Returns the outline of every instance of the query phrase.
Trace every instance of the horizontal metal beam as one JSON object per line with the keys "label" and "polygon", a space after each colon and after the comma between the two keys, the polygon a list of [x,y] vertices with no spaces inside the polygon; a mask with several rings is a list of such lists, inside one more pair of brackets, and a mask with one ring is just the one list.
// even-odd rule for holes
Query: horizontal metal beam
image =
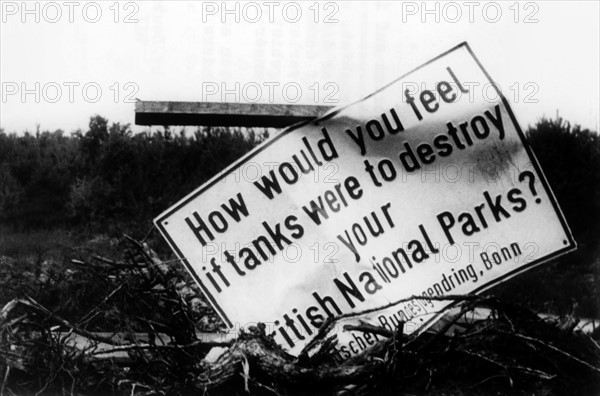
{"label": "horizontal metal beam", "polygon": [[311,120],[324,114],[333,107],[329,106],[309,105],[269,104],[253,103],[255,104],[213,102],[181,102],[159,101],[137,101],[136,106],[135,125],[160,125],[203,126],[233,126],[256,127],[267,127],[282,128],[299,122]]}

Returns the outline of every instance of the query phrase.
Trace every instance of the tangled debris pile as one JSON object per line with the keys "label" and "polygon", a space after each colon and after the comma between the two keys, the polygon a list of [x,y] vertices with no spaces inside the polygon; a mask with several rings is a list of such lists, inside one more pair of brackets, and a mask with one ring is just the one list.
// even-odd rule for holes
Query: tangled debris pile
{"label": "tangled debris pile", "polygon": [[[387,337],[386,341],[341,364],[334,362],[329,353],[336,341],[323,330],[298,358],[286,354],[259,325],[241,334],[236,340],[220,339],[207,341],[199,337],[200,332],[216,332],[222,325],[198,295],[198,291],[177,263],[165,263],[145,244],[126,237],[121,261],[78,251],[78,257],[60,265],[47,266],[34,283],[22,288],[23,278],[3,275],[0,286],[18,296],[5,304],[0,314],[0,345],[1,395],[42,394],[113,394],[134,395],[223,394],[391,394],[476,395],[487,394],[596,395],[600,389],[600,347],[597,333],[588,336],[575,329],[577,322],[572,318],[544,320],[528,309],[503,302],[493,297],[461,296],[460,312],[433,332],[406,336],[400,328],[395,332],[366,325],[354,330],[377,333]],[[482,307],[492,311],[488,318],[466,323],[463,319],[461,332],[449,331],[461,318]],[[221,353],[215,358],[215,350],[205,359],[215,345]],[[334,319],[323,327],[334,325]]]}

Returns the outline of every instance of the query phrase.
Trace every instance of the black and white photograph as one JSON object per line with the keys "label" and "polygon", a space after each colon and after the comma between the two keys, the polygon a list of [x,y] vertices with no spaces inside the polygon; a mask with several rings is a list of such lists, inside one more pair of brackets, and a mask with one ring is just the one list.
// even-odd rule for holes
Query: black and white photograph
{"label": "black and white photograph", "polygon": [[174,395],[411,395],[456,396],[503,395],[599,395],[600,391],[600,1],[200,1],[184,0],[0,1],[0,396],[61,395],[169,396]]}

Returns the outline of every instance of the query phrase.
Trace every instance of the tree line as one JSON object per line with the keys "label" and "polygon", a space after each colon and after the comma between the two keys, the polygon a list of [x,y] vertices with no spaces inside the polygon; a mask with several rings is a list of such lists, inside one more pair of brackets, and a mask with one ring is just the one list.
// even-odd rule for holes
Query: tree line
{"label": "tree line", "polygon": [[97,114],[90,118],[88,132],[77,131],[67,136],[62,130],[9,135],[0,129],[0,223],[24,230],[45,228],[82,226],[100,229],[116,224],[127,227],[139,223],[148,224],[152,218],[254,147],[268,136],[268,131],[199,127],[191,134],[181,130],[175,133],[166,127],[161,131],[133,134],[129,124],[112,123]]}

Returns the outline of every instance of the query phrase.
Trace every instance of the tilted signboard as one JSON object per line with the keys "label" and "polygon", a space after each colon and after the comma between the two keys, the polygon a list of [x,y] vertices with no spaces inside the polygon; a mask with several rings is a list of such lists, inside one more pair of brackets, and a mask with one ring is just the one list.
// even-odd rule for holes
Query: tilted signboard
{"label": "tilted signboard", "polygon": [[[435,296],[476,293],[575,248],[574,241],[552,193],[505,98],[501,94],[465,42],[421,66],[360,101],[332,111],[316,121],[291,127],[265,142],[155,219],[156,225],[202,289],[205,295],[228,326],[241,327],[262,322],[288,352],[298,354],[328,317],[371,310],[369,314],[351,318],[393,330],[400,321],[406,322],[405,332],[422,331],[432,324],[452,301],[432,301],[424,298],[389,304],[411,296]],[[343,360],[373,344],[379,336],[340,330],[336,356]]]}

